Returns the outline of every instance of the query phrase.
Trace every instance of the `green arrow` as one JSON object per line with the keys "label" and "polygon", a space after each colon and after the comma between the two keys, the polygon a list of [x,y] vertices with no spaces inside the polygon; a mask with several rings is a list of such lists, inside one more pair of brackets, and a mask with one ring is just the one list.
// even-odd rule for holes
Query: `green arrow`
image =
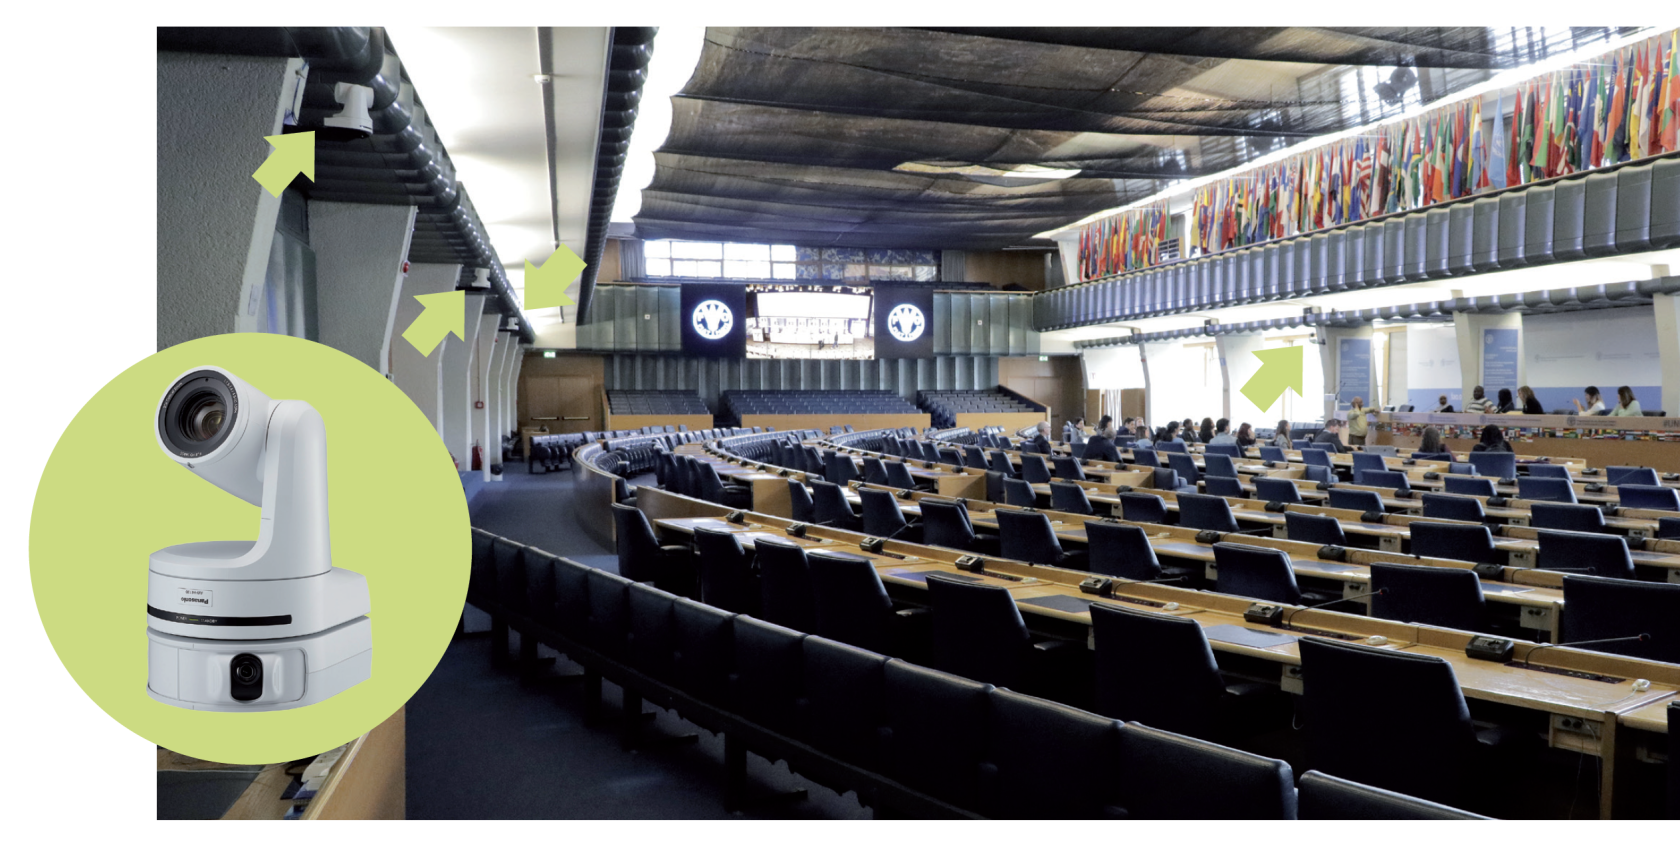
{"label": "green arrow", "polygon": [[1269,409],[1282,395],[1286,389],[1293,388],[1298,395],[1304,395],[1304,348],[1296,345],[1256,351],[1253,354],[1261,360],[1262,366],[1241,388],[1241,393],[1262,410]]}
{"label": "green arrow", "polygon": [[568,247],[561,245],[551,255],[540,268],[527,260],[525,264],[524,291],[524,309],[538,309],[572,305],[576,302],[565,295],[565,288],[579,276],[586,266],[585,262]]}
{"label": "green arrow", "polygon": [[464,341],[465,315],[465,290],[456,290],[439,293],[413,296],[425,307],[423,311],[403,333],[403,338],[425,356],[430,356],[434,349],[451,333]]}
{"label": "green arrow", "polygon": [[264,137],[274,148],[266,161],[252,175],[272,196],[278,197],[299,172],[314,182],[315,168],[315,133],[313,131]]}

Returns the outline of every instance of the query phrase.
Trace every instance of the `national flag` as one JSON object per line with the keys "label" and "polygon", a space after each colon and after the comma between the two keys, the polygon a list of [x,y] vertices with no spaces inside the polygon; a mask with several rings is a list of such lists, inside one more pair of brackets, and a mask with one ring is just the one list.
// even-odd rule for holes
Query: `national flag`
{"label": "national flag", "polygon": [[1680,28],[1670,34],[1670,42],[1667,54],[1667,65],[1661,97],[1662,112],[1659,122],[1659,139],[1662,152],[1672,152],[1680,149],[1680,105],[1680,82],[1675,81],[1680,75]]}

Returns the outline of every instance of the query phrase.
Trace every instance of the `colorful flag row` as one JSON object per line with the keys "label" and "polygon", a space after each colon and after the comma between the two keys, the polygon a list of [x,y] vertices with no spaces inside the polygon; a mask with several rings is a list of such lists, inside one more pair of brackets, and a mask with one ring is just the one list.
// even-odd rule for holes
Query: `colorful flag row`
{"label": "colorful flag row", "polygon": [[1079,240],[1080,274],[1086,280],[1123,273],[1159,264],[1161,247],[1167,237],[1170,208],[1165,202],[1131,210],[1090,223],[1081,230]]}

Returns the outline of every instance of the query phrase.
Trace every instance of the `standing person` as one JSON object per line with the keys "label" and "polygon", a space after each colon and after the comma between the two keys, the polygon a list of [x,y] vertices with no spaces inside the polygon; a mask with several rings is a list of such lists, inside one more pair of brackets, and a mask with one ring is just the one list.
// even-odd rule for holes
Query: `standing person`
{"label": "standing person", "polygon": [[1349,410],[1348,445],[1366,445],[1367,425],[1367,414],[1373,410],[1364,406],[1364,401],[1363,397],[1355,396]]}
{"label": "standing person", "polygon": [[1595,415],[1604,413],[1604,403],[1599,389],[1595,386],[1588,386],[1583,390],[1588,404],[1585,408],[1579,399],[1571,399],[1578,412],[1583,415]]}
{"label": "standing person", "polygon": [[1245,450],[1255,445],[1257,441],[1253,429],[1249,423],[1243,422],[1240,426],[1235,437],[1237,445]]}
{"label": "standing person", "polygon": [[1415,452],[1430,453],[1439,453],[1444,452],[1440,432],[1435,426],[1429,426],[1423,431],[1421,443]]}
{"label": "standing person", "polygon": [[1482,386],[1478,385],[1473,388],[1473,399],[1465,404],[1464,412],[1470,414],[1485,414],[1491,410],[1492,404],[1486,397]]}
{"label": "standing person", "polygon": [[1220,418],[1216,424],[1213,433],[1207,442],[1208,446],[1219,445],[1238,445],[1237,438],[1229,432],[1230,422],[1228,418]]}
{"label": "standing person", "polygon": [[1285,449],[1290,449],[1293,445],[1292,435],[1290,427],[1290,422],[1287,420],[1280,420],[1277,425],[1275,433],[1271,443],[1274,446]]}
{"label": "standing person", "polygon": [[1522,414],[1538,415],[1545,414],[1545,410],[1529,386],[1522,386],[1517,389],[1518,398],[1522,406]]}
{"label": "standing person", "polygon": [[1477,444],[1472,447],[1472,452],[1495,452],[1514,453],[1513,448],[1505,439],[1501,430],[1497,425],[1489,424],[1484,427],[1480,439]]}
{"label": "standing person", "polygon": [[1509,388],[1501,388],[1498,392],[1498,402],[1494,411],[1498,414],[1509,414],[1516,413],[1520,414],[1521,410],[1517,408]]}
{"label": "standing person", "polygon": [[1023,443],[1020,448],[1020,453],[1036,453],[1046,455],[1051,455],[1050,433],[1052,428],[1048,421],[1039,421],[1037,425],[1037,432],[1034,438]]}
{"label": "standing person", "polygon": [[1102,426],[1088,439],[1084,456],[1085,461],[1100,460],[1120,464],[1121,459],[1113,440],[1115,433],[1112,427]]}
{"label": "standing person", "polygon": [[1438,399],[1438,407],[1433,411],[1437,413],[1454,413],[1455,409],[1450,402],[1447,395],[1441,395]]}
{"label": "standing person", "polygon": [[1201,424],[1198,434],[1198,440],[1204,444],[1209,444],[1215,435],[1215,421],[1211,418],[1204,418]]}
{"label": "standing person", "polygon": [[1640,406],[1629,386],[1622,386],[1617,389],[1619,403],[1611,410],[1610,415],[1618,417],[1639,417],[1643,414]]}
{"label": "standing person", "polygon": [[1347,447],[1341,442],[1340,435],[1342,423],[1339,419],[1331,419],[1326,421],[1323,428],[1316,436],[1312,442],[1316,445],[1328,445],[1332,453],[1349,453]]}

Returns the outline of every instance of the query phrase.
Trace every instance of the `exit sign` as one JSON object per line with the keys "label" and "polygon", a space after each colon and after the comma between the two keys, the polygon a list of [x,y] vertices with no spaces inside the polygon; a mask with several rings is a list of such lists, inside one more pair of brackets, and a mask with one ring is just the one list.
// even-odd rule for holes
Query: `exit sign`
{"label": "exit sign", "polygon": [[556,357],[556,352],[551,350],[543,351],[543,358],[550,359]]}
{"label": "exit sign", "polygon": [[1046,355],[1040,355],[1037,359],[1041,362],[1048,362],[1050,358]]}

